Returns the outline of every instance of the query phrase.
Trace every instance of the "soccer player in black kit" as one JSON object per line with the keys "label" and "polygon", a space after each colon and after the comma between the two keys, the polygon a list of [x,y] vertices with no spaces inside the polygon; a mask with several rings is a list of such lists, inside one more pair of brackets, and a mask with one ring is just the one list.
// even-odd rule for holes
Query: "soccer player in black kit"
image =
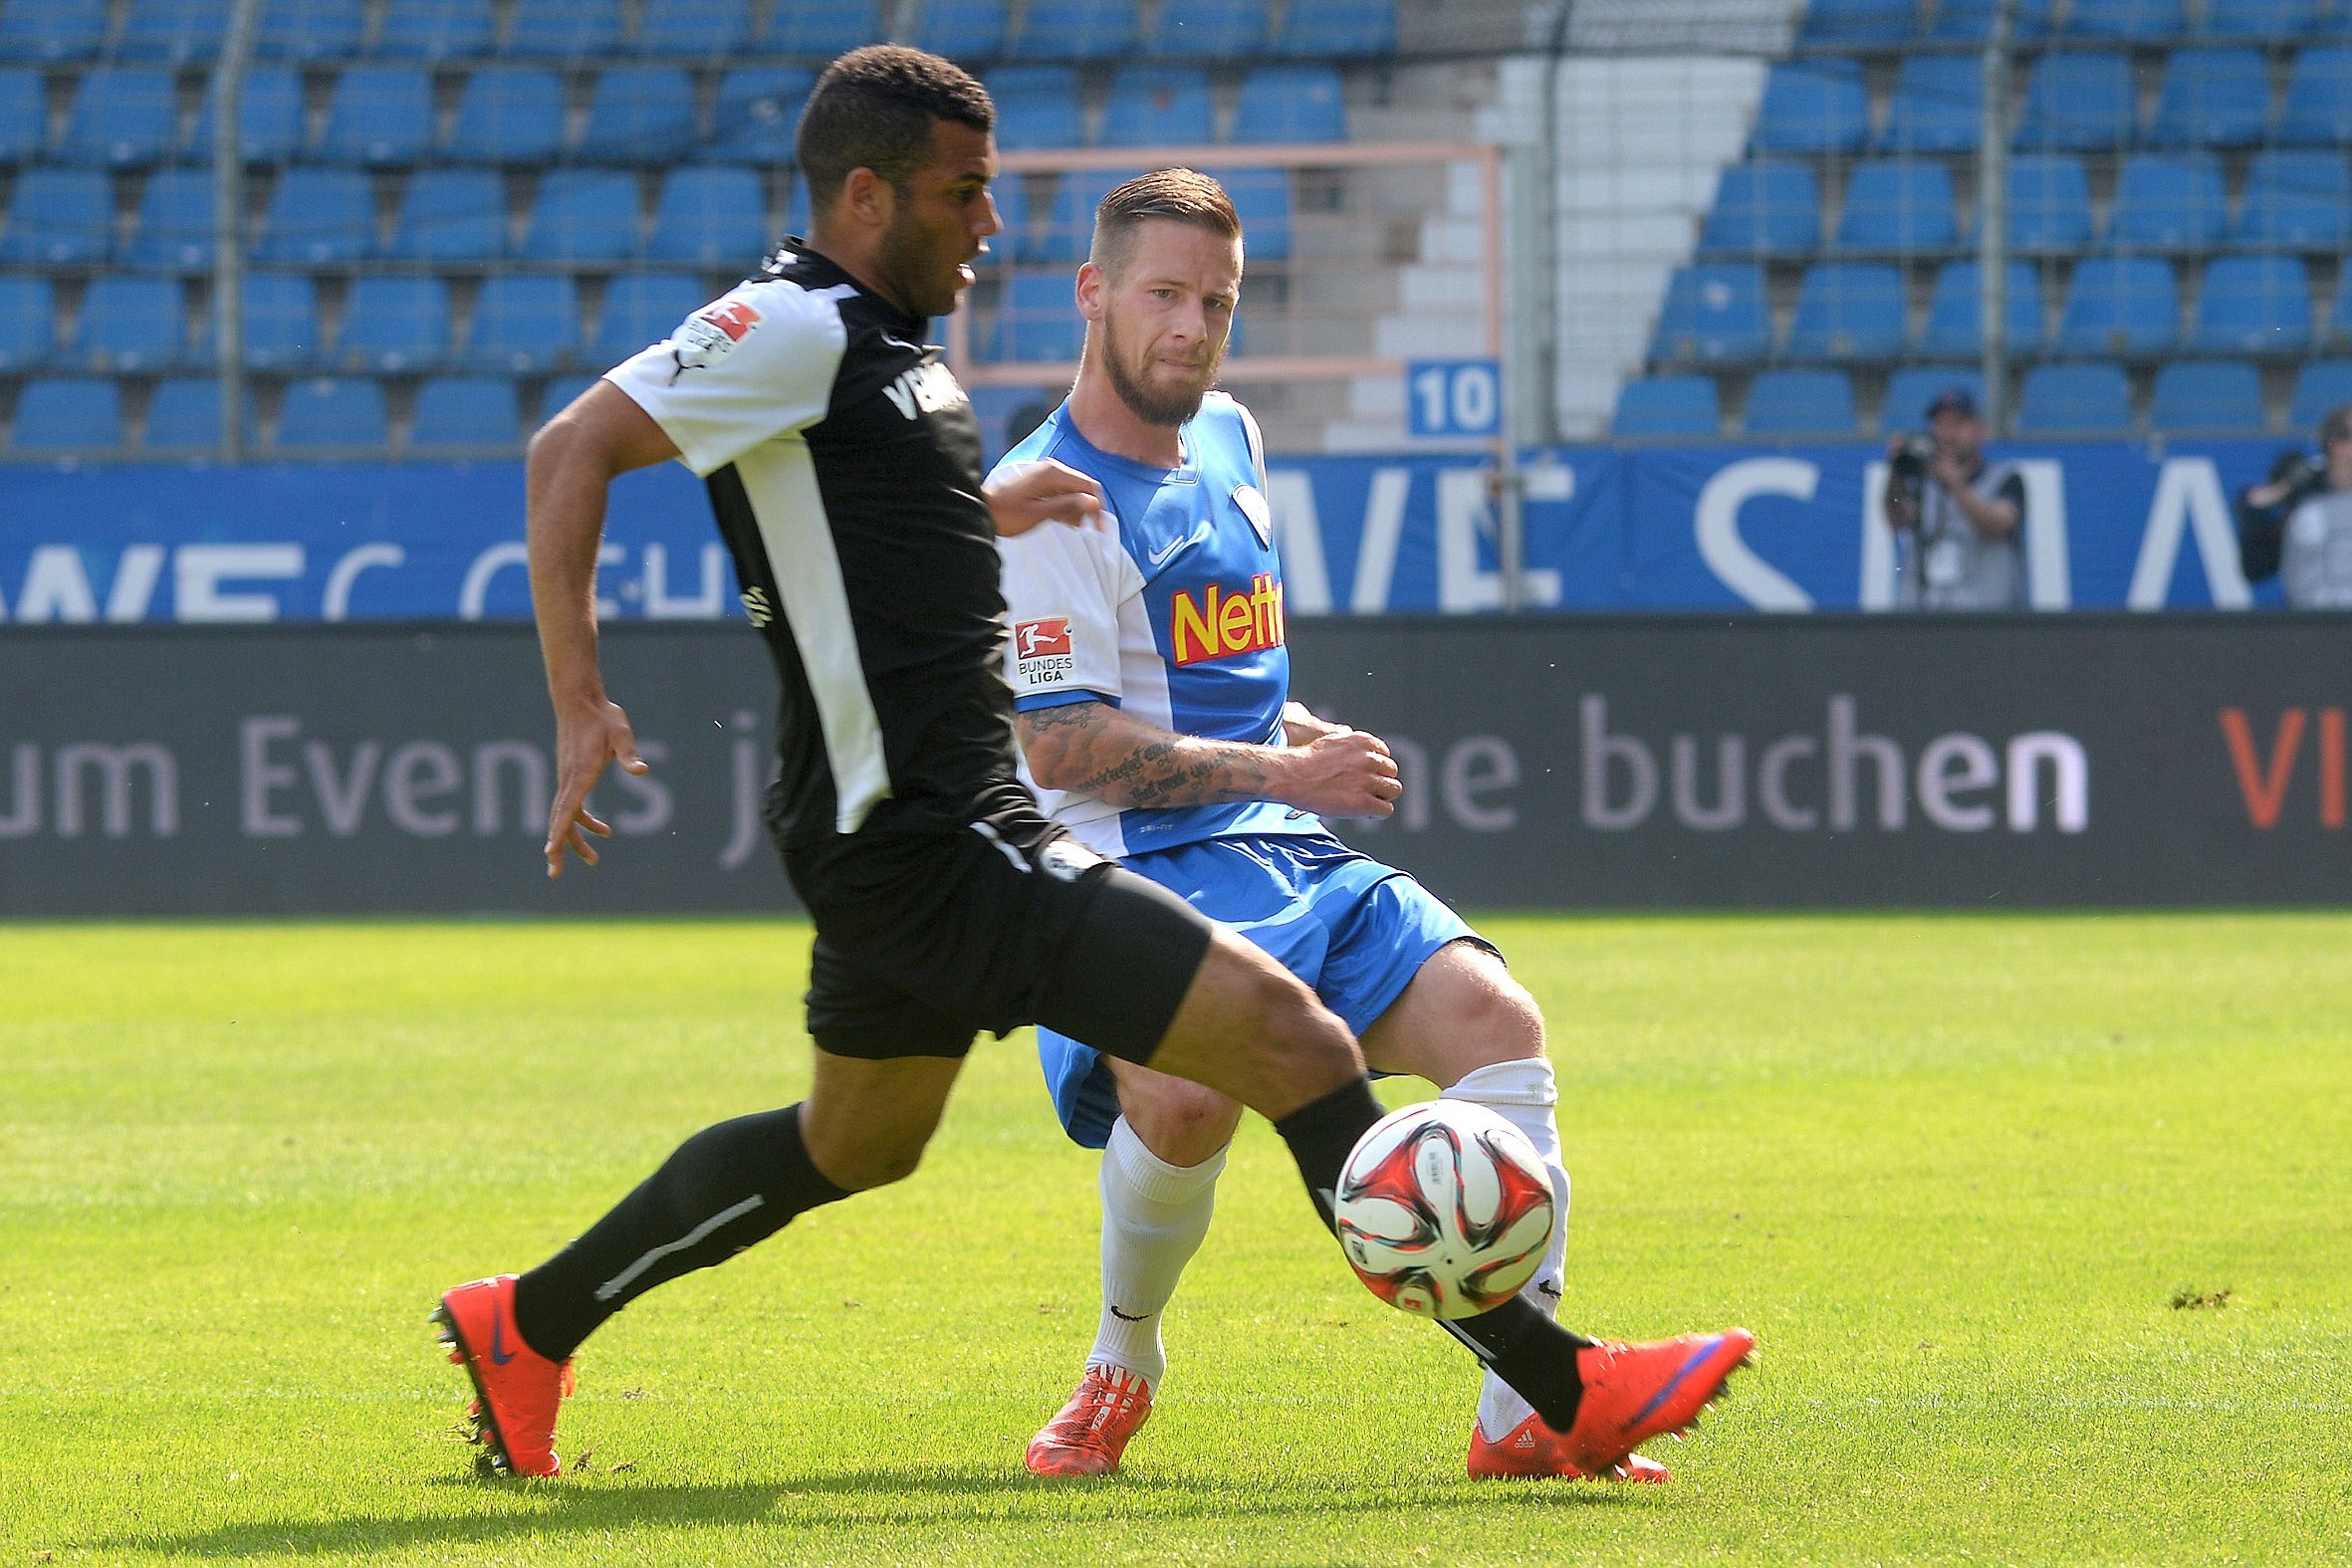
{"label": "soccer player in black kit", "polygon": [[[476,1391],[479,1433],[500,1469],[558,1474],[553,1436],[574,1350],[603,1321],[656,1284],[730,1257],[812,1209],[912,1173],[975,1035],[1043,1021],[1107,1053],[1208,1084],[1271,1118],[1328,1226],[1342,1163],[1379,1114],[1355,1040],[1308,989],[1253,945],[1212,925],[1171,894],[1098,858],[1049,821],[1016,777],[995,535],[1078,521],[1100,498],[1090,478],[1048,463],[984,494],[979,431],[967,397],[925,338],[928,319],[952,312],[995,231],[993,108],[980,84],[941,58],[880,45],[842,56],[821,77],[798,128],[797,155],[813,199],[812,235],[588,390],[534,439],[528,470],[528,536],[535,607],[558,725],[559,776],[546,850],[550,876],[606,830],[584,802],[605,765],[644,772],[628,722],[598,677],[593,578],[610,479],[674,457],[703,476],[753,623],[774,656],[783,686],[781,769],[768,813],[789,877],[817,925],[807,1008],[816,1066],[807,1101],[705,1128],[573,1242],[538,1267],[453,1288],[433,1315]],[[1754,1344],[1744,1329],[1638,1345],[1580,1339],[1521,1299],[1448,1327],[1602,1473],[1648,1438],[1690,1425]]]}

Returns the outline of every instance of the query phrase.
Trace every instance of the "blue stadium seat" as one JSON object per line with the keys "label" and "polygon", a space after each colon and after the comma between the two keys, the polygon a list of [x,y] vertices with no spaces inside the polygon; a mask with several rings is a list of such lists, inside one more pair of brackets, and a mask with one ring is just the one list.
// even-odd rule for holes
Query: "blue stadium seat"
{"label": "blue stadium seat", "polygon": [[1054,60],[1106,60],[1126,57],[1135,50],[1136,8],[1133,0],[1030,0],[1019,36],[1011,52],[1019,58]]}
{"label": "blue stadium seat", "polygon": [[659,190],[644,253],[650,259],[748,271],[772,244],[759,170],[737,165],[682,166],[669,171]]}
{"label": "blue stadium seat", "polygon": [[784,230],[785,235],[806,237],[810,227],[810,210],[808,188],[805,180],[795,177],[789,183]]}
{"label": "blue stadium seat", "polygon": [[1059,66],[1011,66],[989,72],[984,80],[998,111],[997,139],[1001,148],[1047,148],[1078,146],[1084,139],[1077,80],[1073,69]]}
{"label": "blue stadium seat", "polygon": [[1752,436],[1838,436],[1854,434],[1857,420],[1851,380],[1844,371],[1816,369],[1779,369],[1761,372],[1751,384],[1747,403],[1746,430]]}
{"label": "blue stadium seat", "polygon": [[380,447],[389,443],[389,430],[383,388],[371,378],[321,377],[296,382],[286,387],[274,443],[278,450]]}
{"label": "blue stadium seat", "polygon": [[2352,342],[2352,267],[2346,267],[2339,270],[2339,287],[2329,303],[2325,337],[2330,346]]}
{"label": "blue stadium seat", "polygon": [[507,207],[502,178],[491,170],[434,168],[419,171],[409,181],[401,199],[395,231],[385,254],[400,260],[475,261],[501,257],[507,249]]}
{"label": "blue stadium seat", "polygon": [[703,56],[720,57],[747,47],[752,31],[751,0],[662,0],[645,7],[634,47],[638,54],[667,57]]}
{"label": "blue stadium seat", "polygon": [[2065,298],[2055,347],[2068,352],[2119,353],[2166,348],[2175,343],[2179,329],[2178,299],[2172,267],[2162,260],[2145,257],[2093,257],[2078,263]]}
{"label": "blue stadium seat", "polygon": [[1820,210],[1817,180],[1808,163],[1784,161],[1737,164],[1725,169],[1698,245],[1701,255],[1766,254],[1783,255],[1807,253],[1819,248]]}
{"label": "blue stadium seat", "polygon": [[1083,336],[1083,324],[1072,304],[1072,280],[1064,270],[1015,273],[1008,278],[989,336],[986,357],[997,360],[1063,362],[1077,360]]}
{"label": "blue stadium seat", "polygon": [[1859,61],[1832,58],[1776,62],[1769,69],[1752,141],[1756,151],[1808,154],[1860,151],[1867,135],[1867,104]]}
{"label": "blue stadium seat", "polygon": [[186,358],[186,321],[179,282],[174,278],[114,274],[96,278],[86,292],[77,331],[65,353],[90,368],[118,372],[139,372],[174,366]]}
{"label": "blue stadium seat", "polygon": [[44,277],[0,276],[0,371],[16,372],[47,364],[55,353],[57,307],[52,284]]}
{"label": "blue stadium seat", "polygon": [[58,152],[59,161],[119,167],[150,164],[165,157],[177,138],[176,86],[169,71],[103,67],[84,73],[75,90]]}
{"label": "blue stadium seat", "polygon": [[2239,218],[2232,237],[2236,244],[2260,248],[2337,251],[2352,243],[2352,179],[2347,178],[2345,160],[2341,152],[2306,149],[2268,149],[2256,154],[2248,171]]}
{"label": "blue stadium seat", "polygon": [[476,302],[464,362],[480,369],[529,374],[572,362],[580,347],[581,314],[577,288],[568,276],[497,274],[485,279]]}
{"label": "blue stadium seat", "polygon": [[1920,17],[1919,0],[1810,0],[1799,36],[1799,42],[1838,45],[1886,44],[1908,39],[1917,29]]}
{"label": "blue stadium seat", "polygon": [[19,396],[12,436],[12,449],[22,452],[64,451],[118,447],[123,443],[119,390],[113,380],[44,378],[26,382]]}
{"label": "blue stadium seat", "polygon": [[1611,427],[1612,435],[1619,438],[1662,437],[1715,437],[1721,429],[1717,387],[1713,377],[1702,375],[1665,375],[1627,382],[1620,388]]}
{"label": "blue stadium seat", "polygon": [[1206,73],[1195,66],[1123,65],[1113,75],[1103,113],[1099,143],[1111,146],[1198,144],[1214,139],[1213,112]]}
{"label": "blue stadium seat", "polygon": [[128,266],[156,270],[193,272],[210,268],[214,259],[215,182],[213,171],[206,168],[166,168],[154,172],[142,193],[131,236],[118,250],[118,259]]}
{"label": "blue stadium seat", "polygon": [[1251,261],[1286,261],[1292,256],[1294,207],[1289,170],[1277,168],[1208,169],[1225,187],[1244,226],[1245,257]]}
{"label": "blue stadium seat", "polygon": [[2190,341],[2194,346],[2207,349],[2275,352],[2299,350],[2311,341],[2311,298],[2308,273],[2300,257],[2275,255],[2218,257],[2207,268]]}
{"label": "blue stadium seat", "polygon": [[914,41],[919,48],[954,59],[969,61],[995,58],[1004,52],[1008,36],[1009,0],[923,0]]}
{"label": "blue stadium seat", "polygon": [[224,35],[232,0],[132,0],[115,49],[118,59],[159,62],[175,65],[208,61],[216,55]]}
{"label": "blue stadium seat", "polygon": [[2298,432],[2312,431],[2331,410],[2352,402],[2352,359],[2337,358],[2307,362],[2298,372],[2291,396],[2288,416],[2290,427]]}
{"label": "blue stadium seat", "polygon": [[413,449],[509,447],[521,441],[520,403],[515,382],[507,377],[432,377],[418,387],[408,445]]}
{"label": "blue stadium seat", "polygon": [[[211,376],[183,376],[163,379],[156,384],[148,404],[142,447],[151,451],[185,451],[213,449],[220,443],[220,382]],[[249,440],[253,422],[249,391],[246,424]]]}
{"label": "blue stadium seat", "polygon": [[521,259],[547,261],[616,261],[635,255],[639,242],[641,192],[638,174],[634,170],[567,167],[549,171],[542,179],[515,253]]}
{"label": "blue stadium seat", "polygon": [[1957,388],[1965,391],[1982,407],[1984,382],[1977,369],[1940,365],[1913,365],[1896,370],[1889,379],[1881,404],[1879,427],[1884,432],[1925,427],[1928,408],[1944,391]]}
{"label": "blue stadium seat", "polygon": [[620,0],[517,0],[502,53],[512,56],[600,57],[618,53],[622,41],[622,17]]}
{"label": "blue stadium seat", "polygon": [[1931,159],[1866,160],[1854,167],[1834,242],[1839,250],[1912,252],[1948,249],[1958,242],[1954,192],[1948,167]]}
{"label": "blue stadium seat", "polygon": [[2262,140],[2268,128],[2270,94],[2267,67],[2260,53],[2252,49],[2182,49],[2168,57],[2161,83],[2158,104],[2147,134],[2148,144],[2159,147],[2229,148],[2250,146]]}
{"label": "blue stadium seat", "polygon": [[106,257],[112,237],[114,207],[107,174],[97,169],[34,168],[19,174],[11,197],[7,230],[0,238],[0,260],[49,266],[90,264]]}
{"label": "blue stadium seat", "polygon": [[1679,268],[1672,277],[1662,308],[1651,355],[1660,361],[1725,361],[1761,357],[1770,349],[1770,323],[1761,267],[1744,264],[1708,264]]}
{"label": "blue stadium seat", "polygon": [[[297,156],[304,138],[304,92],[300,75],[290,68],[262,67],[248,71],[240,89],[238,121],[239,156],[248,164],[285,162]],[[195,160],[211,159],[214,118],[209,86],[195,125],[186,144],[186,154]]]}
{"label": "blue stadium seat", "polygon": [[1801,281],[1785,351],[1792,358],[1876,358],[1893,356],[1903,348],[1906,333],[1904,284],[1899,269],[1882,264],[1822,263],[1808,268]]}
{"label": "blue stadium seat", "polygon": [[1385,55],[1395,49],[1395,8],[1393,0],[1290,0],[1276,48],[1279,53],[1294,56],[1329,57]]}
{"label": "blue stadium seat", "polygon": [[2337,146],[2352,140],[2352,48],[2330,47],[2301,50],[2290,70],[2276,136],[2277,141],[2291,145]]}
{"label": "blue stadium seat", "polygon": [[814,73],[802,67],[757,67],[732,70],[722,79],[713,119],[713,135],[699,155],[711,161],[775,165],[795,161],[794,141],[800,114],[815,81]]}
{"label": "blue stadium seat", "polygon": [[248,368],[259,370],[303,369],[316,365],[323,358],[324,341],[314,285],[308,276],[291,273],[249,273],[242,279],[240,328],[241,357]]}
{"label": "blue stadium seat", "polygon": [[32,161],[42,152],[48,140],[46,94],[40,74],[29,70],[0,70],[0,164],[16,164]]}
{"label": "blue stadium seat", "polygon": [[493,12],[482,0],[386,0],[374,51],[381,56],[430,61],[461,59],[488,54],[493,44]]}
{"label": "blue stadium seat", "polygon": [[[1971,259],[1946,263],[1938,272],[1919,345],[1924,354],[1972,357],[1982,352],[1981,273],[1979,263]],[[2038,280],[2030,264],[2018,260],[2007,263],[2004,314],[2006,343],[2012,351],[2032,351],[2041,348],[2045,336]]]}
{"label": "blue stadium seat", "polygon": [[0,0],[0,60],[46,63],[72,62],[94,58],[102,51],[109,20],[109,7],[89,0]]}
{"label": "blue stadium seat", "polygon": [[1891,97],[1886,124],[1878,142],[1881,150],[1912,153],[1975,152],[1982,136],[1983,77],[1981,62],[1969,56],[1916,54],[1902,60]]}
{"label": "blue stadium seat", "polygon": [[[1938,0],[1936,20],[1927,37],[1936,42],[1984,43],[1989,34],[1998,0]],[[2032,42],[2048,37],[2051,31],[2052,0],[2017,0],[2012,38],[2019,42]]]}
{"label": "blue stadium seat", "polygon": [[1216,58],[1257,54],[1265,44],[1268,27],[1267,0],[1162,0],[1150,37],[1144,43],[1148,51],[1163,57]]}
{"label": "blue stadium seat", "polygon": [[357,169],[297,167],[280,172],[257,239],[251,243],[250,254],[257,261],[318,264],[358,261],[374,251],[375,208],[369,175]]}
{"label": "blue stadium seat", "polygon": [[2264,422],[2258,375],[2253,364],[2233,361],[2215,362],[2177,361],[2164,365],[2157,375],[2150,404],[2149,423],[2152,430],[2169,434],[2260,432]]}
{"label": "blue stadium seat", "polygon": [[331,161],[377,166],[415,163],[427,155],[432,139],[434,113],[431,80],[422,69],[395,67],[360,67],[346,71],[335,85],[319,149],[321,157]]}
{"label": "blue stadium seat", "polygon": [[697,276],[683,273],[620,274],[609,280],[595,332],[586,349],[589,363],[614,366],[652,343],[662,340],[710,300],[710,292]]}
{"label": "blue stadium seat", "polygon": [[1090,245],[1095,209],[1110,190],[1139,171],[1139,170],[1071,171],[1060,174],[1043,233],[1029,237],[1025,245],[1013,251],[1014,261],[1071,263],[1083,260]]}
{"label": "blue stadium seat", "polygon": [[2074,151],[2107,149],[2131,142],[2136,119],[2136,92],[2128,58],[2118,53],[2048,53],[2036,60],[2029,73],[2024,104],[2013,142],[2018,148]]}
{"label": "blue stadium seat", "polygon": [[2188,31],[2182,0],[2070,0],[2064,32],[2069,37],[2144,42],[2168,39]]}
{"label": "blue stadium seat", "polygon": [[566,121],[562,86],[554,71],[501,68],[475,72],[461,91],[454,124],[445,149],[452,157],[490,162],[519,163],[551,161],[561,149]]}
{"label": "blue stadium seat", "polygon": [[2066,154],[2020,153],[2011,158],[2007,179],[2007,229],[2010,246],[2020,254],[2071,254],[2087,247],[2091,237],[2091,209],[2087,174],[2082,159]]}
{"label": "blue stadium seat", "polygon": [[367,275],[353,281],[344,313],[337,353],[338,360],[349,369],[392,373],[432,368],[448,358],[451,336],[451,310],[448,284],[436,277]]}
{"label": "blue stadium seat", "polygon": [[2127,435],[2133,429],[2129,387],[2121,367],[2107,362],[2038,365],[2025,374],[2016,419],[2016,431],[2021,435]]}
{"label": "blue stadium seat", "polygon": [[696,137],[694,89],[685,70],[654,66],[628,66],[607,70],[598,77],[591,92],[578,154],[584,158],[628,163],[660,163],[674,160]]}
{"label": "blue stadium seat", "polygon": [[878,6],[871,0],[775,0],[760,41],[765,52],[799,55],[824,59],[883,38],[883,28]]}
{"label": "blue stadium seat", "polygon": [[2314,32],[2318,26],[2318,0],[2205,0],[2203,29],[2209,35],[2255,40],[2267,40],[2296,37]]}
{"label": "blue stadium seat", "polygon": [[2209,152],[2180,154],[2135,153],[2126,159],[2119,181],[2107,242],[2118,249],[2205,249],[2221,243],[2228,223],[2221,162]]}
{"label": "blue stadium seat", "polygon": [[1341,79],[1336,69],[1319,65],[1257,67],[1244,78],[1237,100],[1232,139],[1244,142],[1313,142],[1345,139],[1347,131]]}
{"label": "blue stadium seat", "polygon": [[541,395],[539,420],[543,422],[563,410],[602,379],[600,375],[575,373],[552,377],[546,382]]}
{"label": "blue stadium seat", "polygon": [[364,37],[363,0],[266,0],[256,24],[254,54],[257,59],[302,62],[336,59],[357,55]]}

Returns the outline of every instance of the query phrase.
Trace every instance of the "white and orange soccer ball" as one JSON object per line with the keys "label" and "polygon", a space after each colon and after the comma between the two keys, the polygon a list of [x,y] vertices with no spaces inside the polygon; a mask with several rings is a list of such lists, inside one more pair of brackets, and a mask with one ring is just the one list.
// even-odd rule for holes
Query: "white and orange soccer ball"
{"label": "white and orange soccer ball", "polygon": [[1335,1199],[1335,1222],[1346,1257],[1369,1290],[1403,1311],[1443,1320],[1473,1316],[1499,1306],[1519,1291],[1539,1269],[1559,1219],[1552,1184],[1530,1141],[1501,1116],[1481,1105],[1441,1098],[1394,1111],[1365,1132],[1344,1165]]}

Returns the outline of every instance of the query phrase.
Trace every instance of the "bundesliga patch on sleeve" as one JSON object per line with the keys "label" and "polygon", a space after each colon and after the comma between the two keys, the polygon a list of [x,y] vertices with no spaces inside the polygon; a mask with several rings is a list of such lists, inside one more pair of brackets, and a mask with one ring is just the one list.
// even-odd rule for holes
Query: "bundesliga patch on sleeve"
{"label": "bundesliga patch on sleeve", "polygon": [[760,312],[748,302],[724,299],[689,318],[675,334],[673,353],[680,370],[710,367],[731,352],[763,320]]}
{"label": "bundesliga patch on sleeve", "polygon": [[1014,654],[1019,681],[1026,686],[1058,685],[1068,680],[1075,668],[1068,617],[1048,617],[1017,622],[1013,629]]}

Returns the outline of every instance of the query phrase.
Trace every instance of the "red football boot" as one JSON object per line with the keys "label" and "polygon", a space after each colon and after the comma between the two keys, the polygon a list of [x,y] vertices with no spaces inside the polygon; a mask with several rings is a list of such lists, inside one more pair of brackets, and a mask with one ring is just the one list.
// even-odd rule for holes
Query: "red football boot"
{"label": "red football boot", "polygon": [[[1543,1423],[1540,1417],[1531,1414],[1503,1439],[1490,1441],[1475,1421],[1467,1460],[1467,1473],[1474,1479],[1526,1478],[1585,1479],[1594,1477],[1568,1459],[1564,1437]],[[1666,1466],[1637,1453],[1600,1474],[1601,1479],[1662,1484],[1672,1478]]]}
{"label": "red football boot", "polygon": [[1073,1397],[1032,1440],[1024,1456],[1028,1469],[1041,1476],[1084,1476],[1104,1474],[1115,1468],[1129,1441],[1146,1422],[1152,1409],[1149,1383],[1123,1368],[1089,1364]]}
{"label": "red football boot", "polygon": [[1604,1474],[1626,1463],[1634,1449],[1651,1439],[1689,1428],[1721,1393],[1730,1375],[1749,1361],[1756,1340],[1750,1331],[1736,1327],[1719,1333],[1681,1336],[1671,1340],[1642,1343],[1599,1342],[1577,1352],[1583,1392],[1574,1424],[1560,1437],[1564,1459],[1585,1475]]}
{"label": "red football boot", "polygon": [[573,1361],[552,1362],[526,1346],[514,1324],[512,1306],[516,1275],[509,1274],[470,1282],[445,1293],[430,1319],[441,1326],[440,1340],[449,1347],[449,1359],[466,1370],[477,1395],[470,1412],[493,1468],[521,1475],[554,1476],[563,1468],[552,1448],[560,1403],[574,1389]]}

